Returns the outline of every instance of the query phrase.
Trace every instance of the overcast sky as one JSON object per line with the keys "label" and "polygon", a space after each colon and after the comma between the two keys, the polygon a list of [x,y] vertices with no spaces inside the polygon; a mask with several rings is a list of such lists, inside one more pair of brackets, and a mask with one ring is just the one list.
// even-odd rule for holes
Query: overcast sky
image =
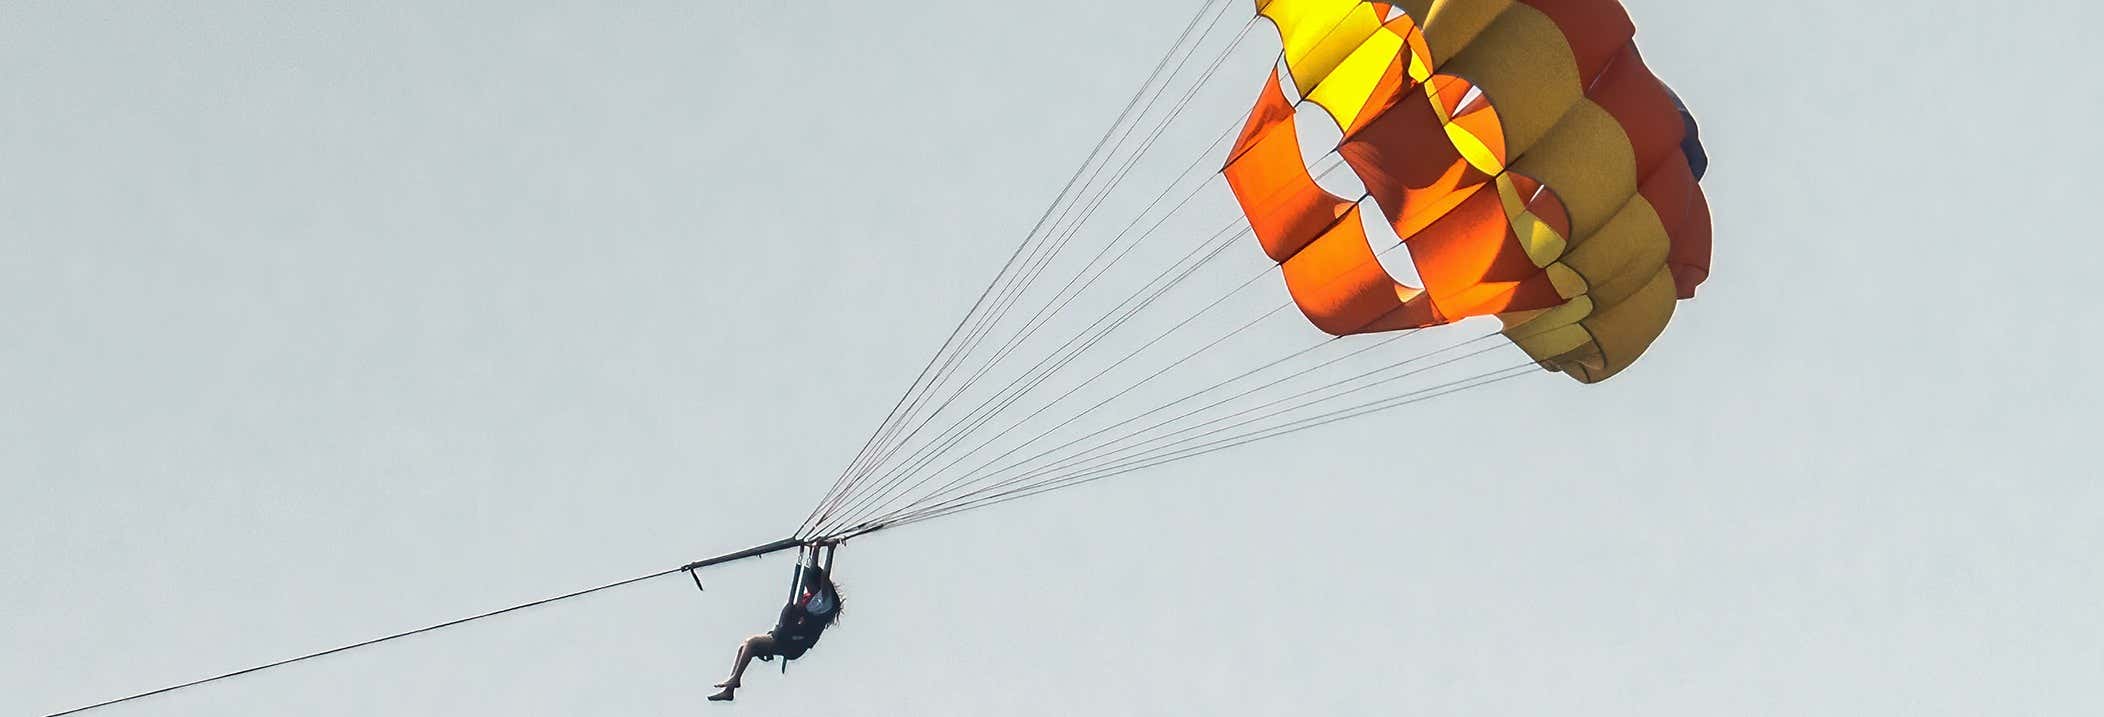
{"label": "overcast sky", "polygon": [[[0,713],[40,714],[658,569],[784,536],[804,516],[1092,144],[1198,2],[892,3],[168,3],[16,0],[0,10]],[[849,615],[786,679],[767,666],[730,707],[702,704],[737,639],[768,626],[789,568],[785,558],[719,568],[703,595],[680,577],[105,710],[106,715],[656,715],[727,709],[761,714],[2090,715],[2104,713],[2104,491],[2095,462],[2100,353],[2094,180],[2104,123],[2090,2],[1629,2],[1647,60],[1703,118],[1716,220],[1715,274],[1648,356],[1620,379],[1592,388],[1547,375],[853,543],[840,554]],[[1226,69],[1186,137],[1232,122],[1262,79],[1261,60]]]}

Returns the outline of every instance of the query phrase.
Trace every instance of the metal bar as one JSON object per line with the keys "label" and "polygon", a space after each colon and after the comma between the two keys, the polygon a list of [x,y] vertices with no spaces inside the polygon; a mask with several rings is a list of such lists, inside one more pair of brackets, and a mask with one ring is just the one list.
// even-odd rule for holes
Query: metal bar
{"label": "metal bar", "polygon": [[770,543],[723,555],[696,561],[684,566],[680,569],[689,571],[744,559],[761,556],[804,546],[804,542],[794,538],[788,538]]}

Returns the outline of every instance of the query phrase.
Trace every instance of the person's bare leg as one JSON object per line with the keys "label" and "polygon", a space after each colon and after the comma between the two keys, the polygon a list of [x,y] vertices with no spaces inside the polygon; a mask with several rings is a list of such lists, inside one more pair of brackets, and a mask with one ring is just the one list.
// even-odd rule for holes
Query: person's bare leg
{"label": "person's bare leg", "polygon": [[729,677],[723,682],[716,684],[715,687],[737,686],[743,673],[752,658],[752,638],[741,642],[734,658],[733,667]]}
{"label": "person's bare leg", "polygon": [[722,688],[720,692],[707,698],[713,701],[727,701],[734,698],[735,690],[742,685],[742,676],[755,655],[755,644],[765,636],[754,636],[741,643],[734,660],[734,665],[730,677],[714,686]]}

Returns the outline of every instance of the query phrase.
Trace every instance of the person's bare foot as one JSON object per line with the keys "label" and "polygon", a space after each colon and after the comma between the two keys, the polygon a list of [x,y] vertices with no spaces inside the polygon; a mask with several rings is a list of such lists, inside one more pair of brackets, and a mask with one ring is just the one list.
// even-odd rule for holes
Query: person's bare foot
{"label": "person's bare foot", "polygon": [[736,687],[724,687],[721,691],[706,698],[710,701],[733,701]]}

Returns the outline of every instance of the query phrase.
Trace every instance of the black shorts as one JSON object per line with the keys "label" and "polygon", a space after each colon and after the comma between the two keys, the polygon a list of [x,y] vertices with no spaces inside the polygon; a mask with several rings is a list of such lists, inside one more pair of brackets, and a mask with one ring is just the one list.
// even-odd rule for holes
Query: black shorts
{"label": "black shorts", "polygon": [[753,644],[754,654],[779,656],[789,660],[795,660],[804,655],[810,648],[812,641],[800,636],[792,636],[785,638],[775,631],[771,631],[765,635],[758,637]]}

